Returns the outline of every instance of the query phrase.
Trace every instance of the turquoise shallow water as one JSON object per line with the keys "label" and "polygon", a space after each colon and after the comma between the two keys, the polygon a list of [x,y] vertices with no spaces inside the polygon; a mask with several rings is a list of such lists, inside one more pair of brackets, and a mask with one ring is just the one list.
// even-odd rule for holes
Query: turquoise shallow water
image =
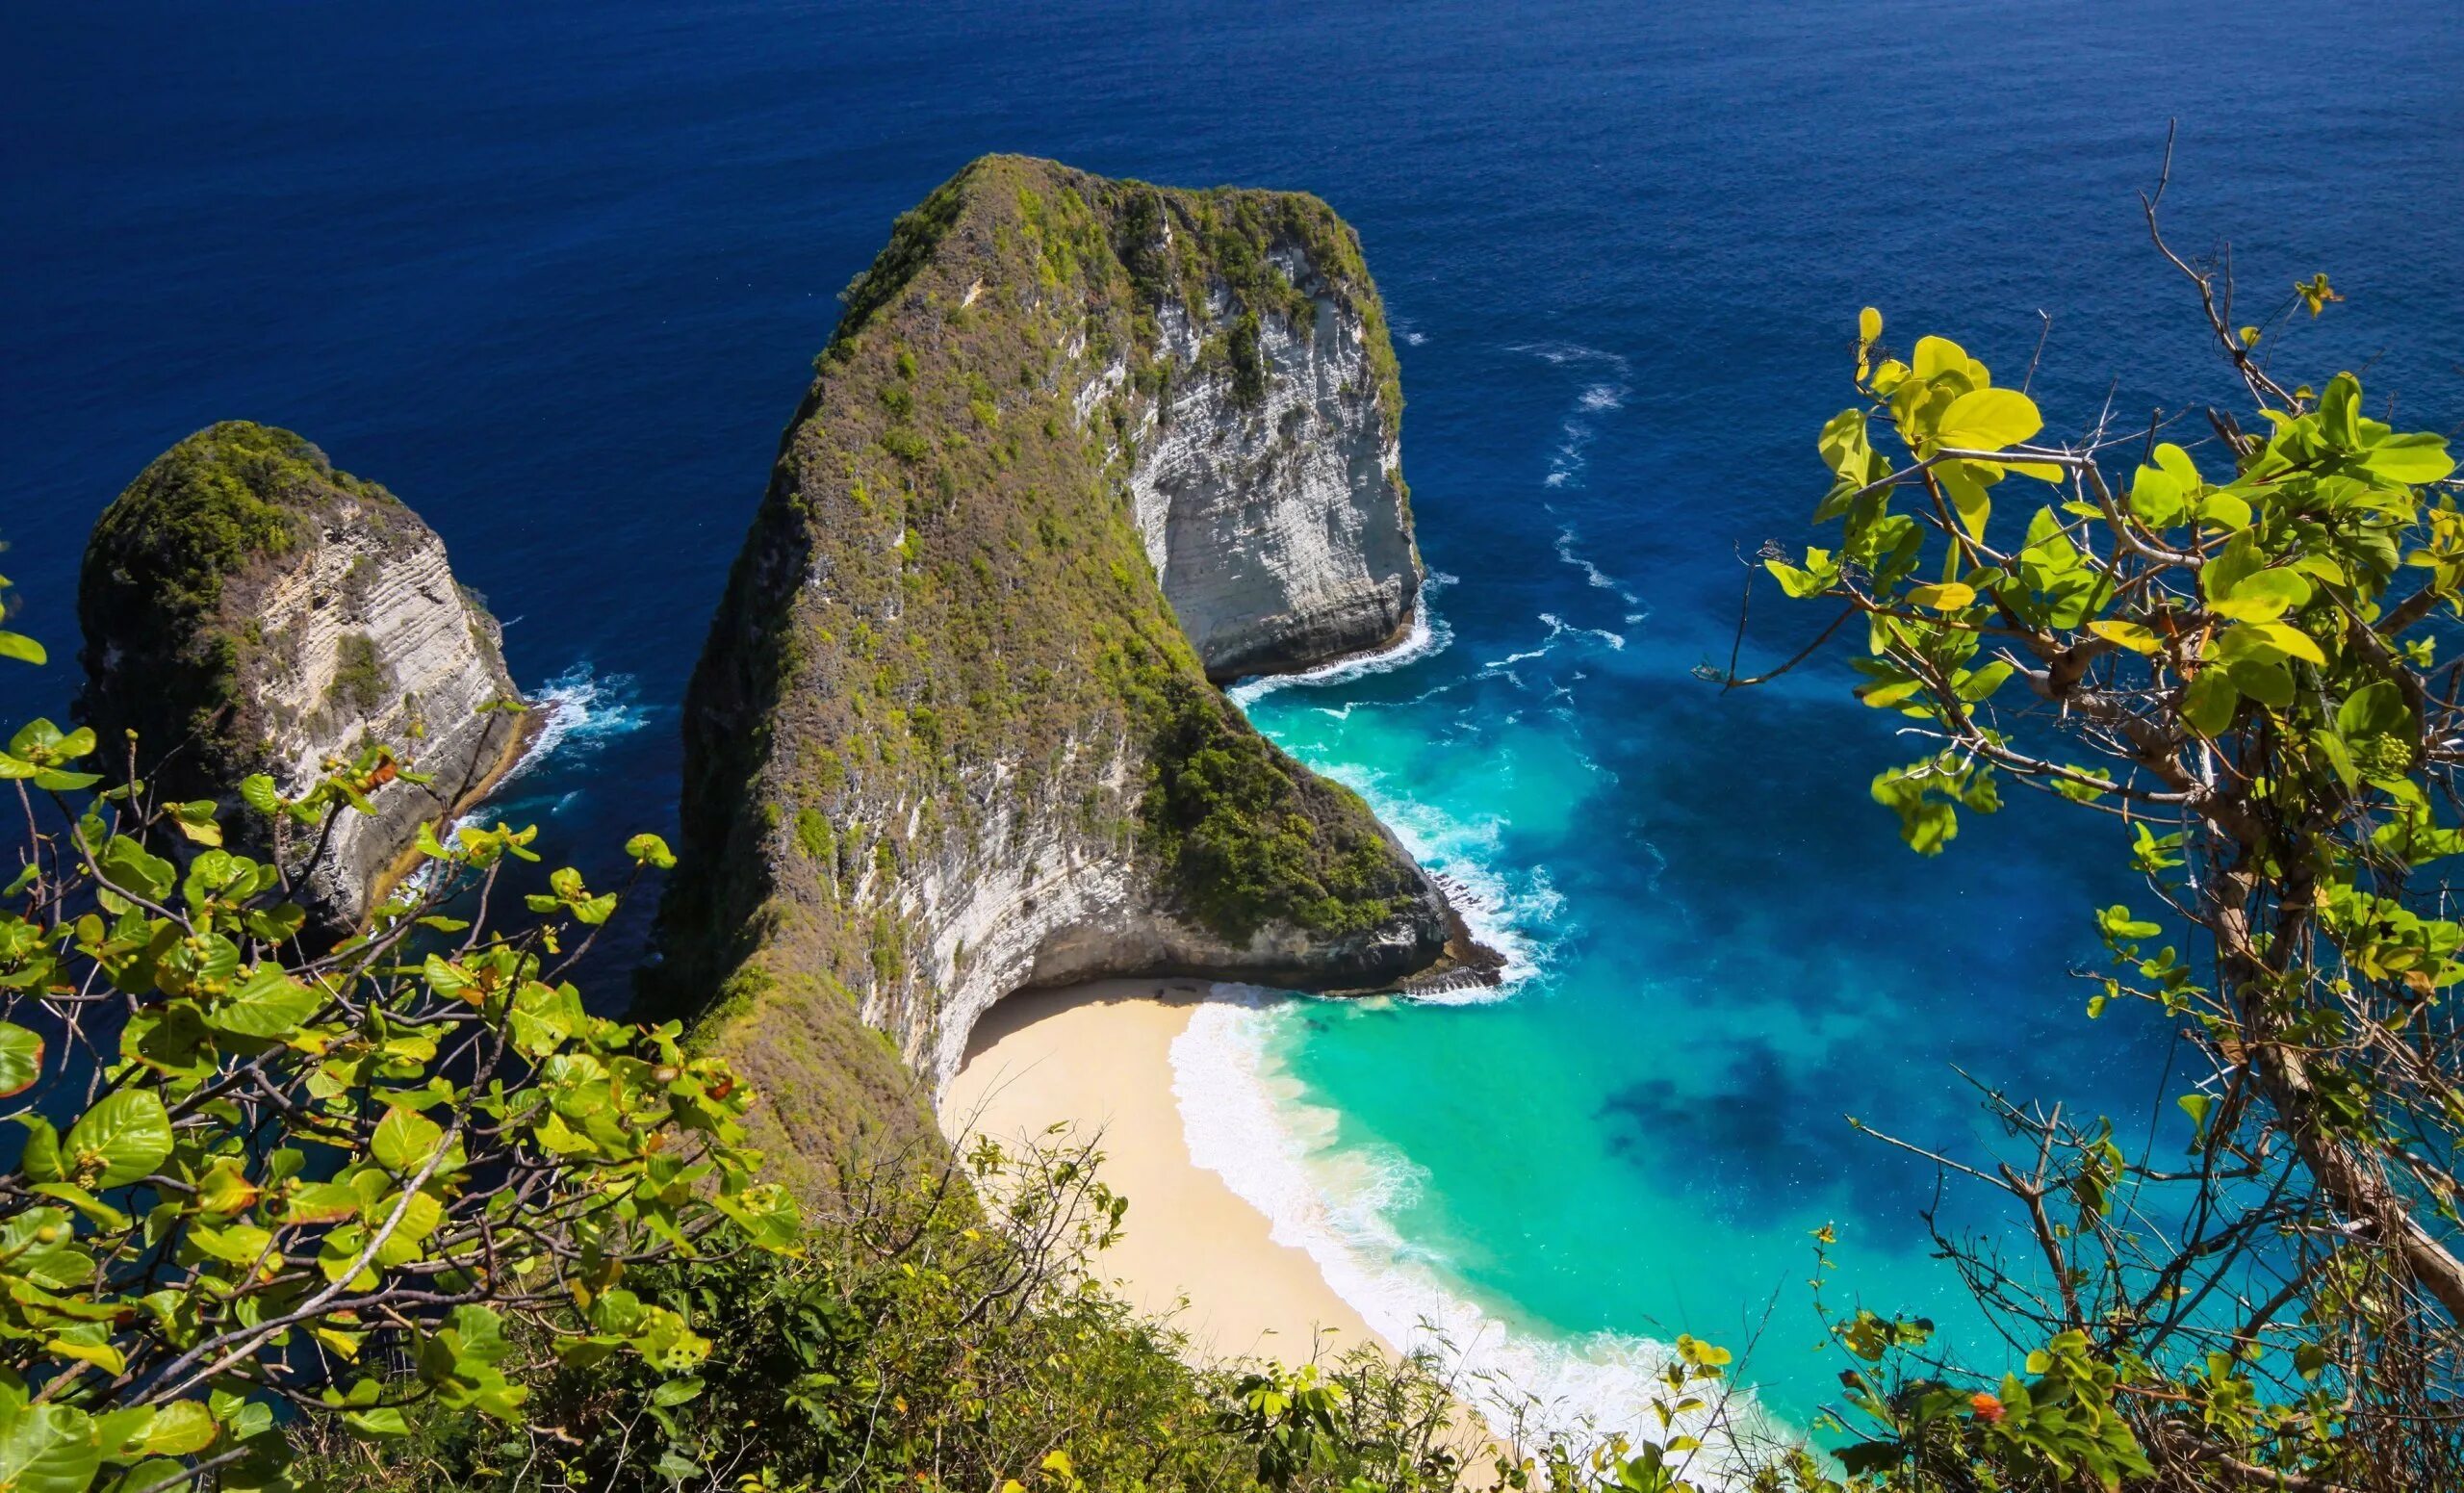
{"label": "turquoise shallow water", "polygon": [[[1916,1214],[1933,1197],[1929,1166],[1849,1130],[1850,1113],[1922,1145],[1969,1153],[1993,1138],[1955,1064],[2015,1092],[2143,1110],[2163,1067],[2162,1038],[2123,1017],[2086,1023],[2061,971],[2093,950],[2080,914],[2098,891],[2102,855],[2024,808],[1970,834],[2002,841],[1966,861],[1919,862],[1846,775],[1892,749],[1884,731],[1824,688],[1722,695],[1650,644],[1649,609],[1577,540],[1554,545],[1572,580],[1516,647],[1475,647],[1446,624],[1477,581],[1442,583],[1430,646],[1388,670],[1243,691],[1255,720],[1299,758],[1361,789],[1462,894],[1515,964],[1502,992],[1459,1003],[1308,1001],[1242,1014],[1208,1060],[1235,1051],[1278,1095],[1287,1145],[1302,1153],[1314,1197],[1277,1190],[1236,1146],[1221,1151],[1234,1182],[1342,1260],[1335,1279],[1384,1327],[1431,1313],[1502,1341],[1472,1355],[1607,1419],[1630,1415],[1659,1344],[1684,1330],[1741,1350],[1770,1409],[1801,1423],[1837,1372],[1812,1310],[1813,1229],[1830,1223],[1841,1233],[1834,1302],[1933,1315],[1970,1348],[1998,1352],[1932,1258]],[[1955,1194],[1941,1211],[1945,1227],[1993,1226]],[[1239,1123],[1238,1110],[1197,1108],[1194,1125]]]}
{"label": "turquoise shallow water", "polygon": [[[1729,656],[1743,553],[1799,533],[1815,488],[1811,434],[1843,401],[1855,309],[1880,304],[1896,338],[1950,332],[2008,376],[2053,322],[2035,388],[2059,432],[2097,409],[2225,392],[2186,298],[2147,249],[2137,210],[2170,117],[2183,125],[2170,217],[2186,248],[2231,238],[2254,302],[2323,268],[2350,299],[2281,342],[2305,371],[2351,366],[2443,429],[2464,403],[2464,20],[2455,5],[1916,0],[1215,7],[600,0],[391,12],[274,4],[10,7],[1,12],[1,408],[12,439],[0,535],[52,667],[0,673],[0,718],[60,711],[73,687],[73,578],[87,526],[150,455],[214,419],[290,424],[420,507],[503,617],[515,675],[571,701],[568,736],[503,799],[599,882],[633,830],[673,830],[683,683],[809,363],[894,217],[980,151],[1029,150],[1110,174],[1314,190],[1357,226],[1399,335],[1409,476],[1441,625],[1400,666],[1250,695],[1255,719],[1303,758],[1356,784],[1465,887],[1529,967],[1494,1005],[1231,1008],[1203,1039],[1263,1082],[1191,1088],[1220,1161],[1324,1248],[1347,1287],[1400,1312],[1451,1311],[1578,1402],[1629,1405],[1642,1344],[1689,1330],[1743,1348],[1775,1406],[1798,1417],[1830,1382],[1803,1292],[1816,1224],[1839,1223],[1842,1299],[1936,1313],[1963,1343],[1981,1341],[1924,1242],[1931,1169],[1848,1132],[1850,1112],[1935,1146],[1988,1140],[1961,1072],[2077,1107],[2161,1114],[2162,1039],[2080,1016],[2086,908],[2111,895],[2112,842],[2025,802],[1928,862],[1905,853],[1863,785],[1899,750],[1831,668],[1725,698],[1688,671]],[[630,912],[600,945],[591,989],[619,999],[644,926]],[[1747,647],[1767,662],[1805,635],[1765,593]],[[1949,1192],[1944,1227],[1993,1226]]]}

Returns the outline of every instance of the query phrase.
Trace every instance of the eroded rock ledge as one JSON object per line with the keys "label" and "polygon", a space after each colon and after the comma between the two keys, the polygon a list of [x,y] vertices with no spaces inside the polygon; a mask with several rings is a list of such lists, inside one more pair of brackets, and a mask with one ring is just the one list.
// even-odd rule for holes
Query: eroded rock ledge
{"label": "eroded rock ledge", "polygon": [[184,439],[151,463],[98,520],[84,559],[79,601],[89,682],[79,710],[108,744],[137,731],[141,771],[162,795],[223,800],[224,819],[267,854],[270,827],[235,798],[242,778],[265,771],[291,796],[314,785],[327,757],[353,758],[369,742],[383,742],[433,782],[394,784],[374,798],[376,815],[345,814],[313,862],[307,846],[293,846],[302,903],[326,936],[356,928],[412,846],[419,825],[475,801],[518,758],[525,736],[519,715],[481,708],[519,697],[502,660],[498,625],[477,599],[455,581],[439,536],[386,489],[334,469],[321,450],[290,430],[229,421]]}
{"label": "eroded rock ledge", "polygon": [[928,1145],[926,1095],[955,1071],[977,1016],[1011,990],[1105,974],[1187,973],[1318,990],[1383,989],[1482,967],[1443,896],[1353,793],[1309,773],[1257,734],[1209,680],[1310,665],[1388,643],[1409,627],[1421,581],[1397,450],[1401,399],[1382,312],[1350,230],[1315,197],[1256,191],[1182,192],[1092,177],[1045,161],[980,160],[898,221],[888,247],[848,290],[842,322],[790,426],[687,697],[682,863],[662,910],[655,999],[706,1013],[700,1031],[750,1068],[808,1181],[861,1143]]}

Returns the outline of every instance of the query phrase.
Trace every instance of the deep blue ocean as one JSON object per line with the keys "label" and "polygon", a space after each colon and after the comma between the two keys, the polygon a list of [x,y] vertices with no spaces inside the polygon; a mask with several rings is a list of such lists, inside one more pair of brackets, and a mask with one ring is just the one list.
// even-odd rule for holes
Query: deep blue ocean
{"label": "deep blue ocean", "polygon": [[[2118,839],[2029,802],[1967,827],[1938,862],[1910,856],[1863,785],[1906,750],[1852,701],[1835,660],[1764,690],[1724,694],[1690,670],[1728,661],[1747,557],[1770,537],[1798,544],[1822,483],[1812,432],[1844,402],[1857,308],[1880,305],[1895,342],[1950,334],[2014,382],[2051,319],[2034,389],[2053,428],[2229,391],[2184,287],[2150,250],[2138,205],[2180,119],[2168,229],[2188,249],[2231,241],[2248,309],[2272,312],[2297,277],[2326,270],[2348,299],[2285,333],[2281,368],[2312,378],[2350,366],[2418,425],[2464,423],[2464,10],[2451,4],[1732,3],[1373,6],[674,5],[604,0],[578,7],[12,6],[0,14],[0,540],[49,668],[0,672],[0,718],[61,711],[75,686],[75,563],[91,518],[164,446],[220,418],[287,425],[418,507],[502,618],[516,678],[567,701],[570,731],[500,801],[590,871],[632,831],[674,827],[679,703],[724,578],[844,286],[905,210],[976,153],[1015,150],[1166,183],[1309,189],[1356,224],[1397,328],[1407,401],[1403,454],[1434,588],[1429,646],[1397,667],[1245,696],[1258,721],[1302,758],[1363,787],[1425,853],[1473,888],[1529,972],[1495,1005],[1282,1006],[1218,1035],[1258,1062],[1366,1293],[1404,1277],[1585,1399],[1681,1329],[1740,1345],[1783,1413],[1802,1416],[1837,1366],[1811,1351],[1810,1228],[1840,1226],[1839,1297],[1930,1312],[1977,1346],[1922,1233],[1930,1169],[1847,1130],[1850,1113],[1931,1145],[1982,1145],[1975,1082],[2106,1113],[2167,1113],[2163,1034],[2081,1015],[2090,905],[2117,894]],[[1761,589],[1744,646],[1748,667],[1784,657],[1816,625]],[[609,991],[640,949],[641,915],[602,960]],[[1995,1226],[1954,1191],[1944,1226]]]}

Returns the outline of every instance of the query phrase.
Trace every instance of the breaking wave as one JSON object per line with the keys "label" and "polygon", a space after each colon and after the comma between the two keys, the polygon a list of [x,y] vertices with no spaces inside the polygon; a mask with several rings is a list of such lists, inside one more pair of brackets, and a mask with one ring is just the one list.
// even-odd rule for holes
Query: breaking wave
{"label": "breaking wave", "polygon": [[1230,698],[1245,708],[1269,694],[1292,686],[1323,686],[1388,672],[1444,652],[1453,642],[1454,632],[1442,617],[1437,616],[1432,603],[1434,595],[1457,579],[1445,572],[1429,571],[1425,577],[1410,627],[1402,638],[1384,650],[1348,657],[1298,672],[1257,677],[1239,683],[1227,691]]}

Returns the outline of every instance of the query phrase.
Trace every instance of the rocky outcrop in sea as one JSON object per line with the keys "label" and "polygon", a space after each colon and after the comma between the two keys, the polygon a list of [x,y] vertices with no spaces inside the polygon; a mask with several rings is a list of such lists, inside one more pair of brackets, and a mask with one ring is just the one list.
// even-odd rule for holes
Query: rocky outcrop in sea
{"label": "rocky outcrop in sea", "polygon": [[1488,967],[1437,888],[1354,793],[1311,773],[1257,734],[1214,682],[1254,672],[1305,668],[1393,642],[1410,627],[1422,583],[1399,457],[1401,398],[1382,310],[1352,232],[1320,200],[1294,193],[1178,191],[1091,176],[1049,162],[996,156],[975,163],[897,222],[888,246],[846,293],[847,310],[787,432],[687,698],[682,862],[663,908],[654,998],[704,1015],[703,1034],[750,1068],[791,1152],[823,1167],[857,1144],[925,1145],[925,1095],[954,1073],[977,1017],[1015,989],[1118,973],[1199,975],[1322,991],[1380,990]]}
{"label": "rocky outcrop in sea", "polygon": [[394,782],[373,797],[377,814],[344,813],[326,837],[295,833],[284,843],[300,900],[325,937],[357,928],[410,852],[419,827],[475,801],[520,755],[524,731],[496,623],[478,598],[455,581],[441,538],[385,488],[336,470],[319,448],[286,429],[227,421],[180,441],[148,466],[98,520],[84,560],[79,601],[88,680],[79,708],[113,752],[134,731],[139,769],[159,796],[221,800],[223,820],[258,854],[272,853],[274,826],[238,800],[237,785],[251,773],[268,772],[285,796],[303,794],[333,763],[381,743],[430,783]]}

